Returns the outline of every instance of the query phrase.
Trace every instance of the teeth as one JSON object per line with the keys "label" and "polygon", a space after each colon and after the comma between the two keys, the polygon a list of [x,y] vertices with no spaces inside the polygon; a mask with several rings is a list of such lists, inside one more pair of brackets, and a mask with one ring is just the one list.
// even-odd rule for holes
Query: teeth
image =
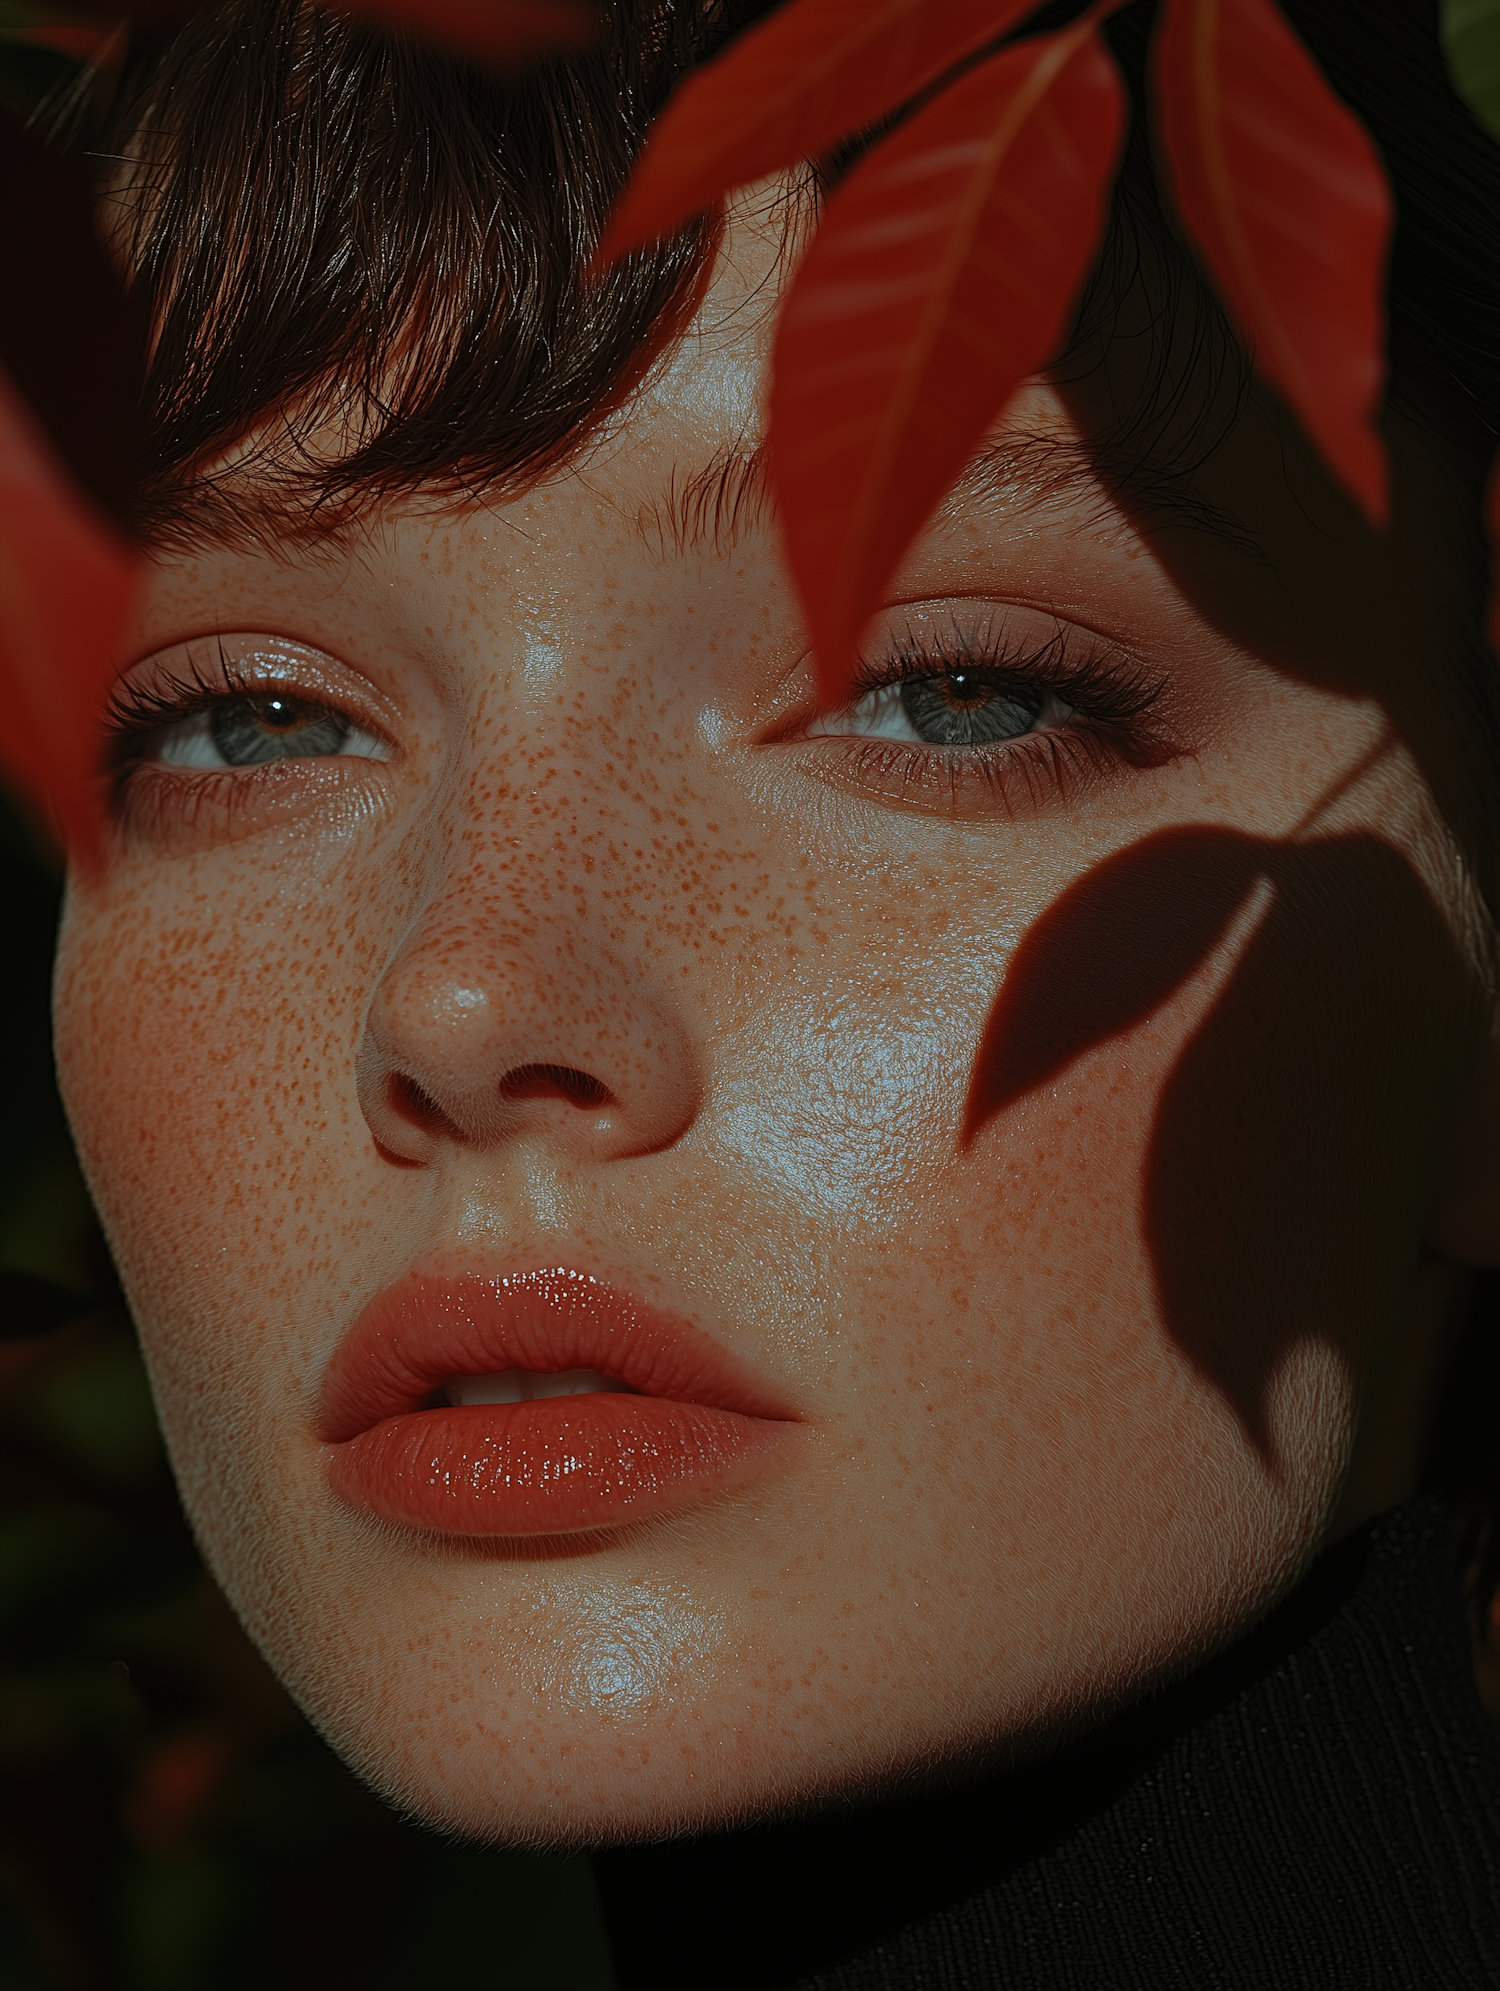
{"label": "teeth", "polygon": [[451,1405],[503,1404],[600,1392],[628,1392],[628,1386],[591,1368],[556,1372],[532,1372],[514,1368],[502,1372],[451,1378],[444,1387],[447,1400]]}

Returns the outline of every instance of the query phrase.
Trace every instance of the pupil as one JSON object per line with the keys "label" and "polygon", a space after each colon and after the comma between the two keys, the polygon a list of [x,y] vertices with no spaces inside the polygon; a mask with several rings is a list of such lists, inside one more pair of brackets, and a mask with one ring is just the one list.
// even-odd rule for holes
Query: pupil
{"label": "pupil", "polygon": [[1019,738],[1034,727],[1043,702],[1040,694],[996,681],[972,670],[960,670],[908,681],[902,687],[901,700],[908,721],[923,743],[946,746],[973,746]]}
{"label": "pupil", "polygon": [[950,708],[957,711],[969,712],[981,709],[993,694],[992,688],[970,673],[954,673],[949,677],[939,680],[945,701]]}

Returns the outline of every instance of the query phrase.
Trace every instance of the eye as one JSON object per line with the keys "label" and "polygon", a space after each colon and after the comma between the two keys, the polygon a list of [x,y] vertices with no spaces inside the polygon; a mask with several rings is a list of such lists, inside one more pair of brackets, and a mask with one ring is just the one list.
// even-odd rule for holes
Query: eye
{"label": "eye", "polygon": [[1153,711],[1168,682],[1148,665],[1094,633],[1016,604],[945,609],[940,603],[918,603],[854,662],[848,703],[810,718],[798,714],[780,737],[789,743],[838,741],[805,761],[809,774],[907,809],[1008,816],[1078,799],[1096,785],[1176,758],[1183,745]]}
{"label": "eye", "polygon": [[976,748],[999,744],[1065,726],[1076,710],[1042,685],[1024,685],[985,668],[967,664],[874,687],[848,709],[821,717],[808,728],[809,736],[850,736],[889,740],[940,748]]}
{"label": "eye", "polygon": [[156,729],[137,749],[137,759],[185,769],[208,770],[255,766],[284,760],[350,755],[383,760],[390,754],[386,743],[329,706],[270,690],[221,698],[205,708]]}

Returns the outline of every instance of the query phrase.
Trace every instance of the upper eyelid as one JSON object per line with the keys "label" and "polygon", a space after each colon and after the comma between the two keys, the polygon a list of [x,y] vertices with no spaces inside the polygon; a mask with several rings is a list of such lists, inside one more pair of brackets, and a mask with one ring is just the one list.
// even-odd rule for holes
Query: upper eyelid
{"label": "upper eyelid", "polygon": [[966,624],[950,613],[946,627],[919,632],[910,625],[867,643],[857,655],[844,711],[872,692],[919,679],[925,671],[934,677],[964,665],[1027,688],[1048,691],[1087,717],[1091,706],[1098,717],[1144,720],[1168,688],[1169,673],[1150,665],[1104,633],[1051,616],[1051,634],[1023,636],[1011,627],[996,627],[995,603],[987,624]]}
{"label": "upper eyelid", "polygon": [[1044,627],[1053,635],[1066,637],[1069,642],[1098,646],[1128,654],[1133,647],[1112,624],[1090,622],[1080,608],[1062,612],[1054,601],[978,590],[958,593],[925,592],[885,602],[872,621],[877,633],[892,631],[903,618],[916,618],[922,628],[930,628],[937,617],[949,626],[957,622],[976,632],[1015,624],[1039,631]]}
{"label": "upper eyelid", "polygon": [[[1052,689],[1058,673],[1055,669],[1050,675],[1043,667],[1044,651],[1032,654],[986,656],[974,645],[964,651],[933,649],[914,647],[873,660],[861,652],[851,679],[851,702],[875,692],[909,682],[946,675],[964,667],[1021,685],[1030,685],[1040,689]],[[1075,675],[1084,667],[1076,664],[1073,669]]]}
{"label": "upper eyelid", "polygon": [[974,664],[1056,685],[1071,672],[1148,680],[1164,690],[1168,674],[1158,667],[1148,648],[1142,650],[1137,633],[1061,611],[1051,600],[978,591],[947,594],[927,591],[882,605],[855,657],[853,692],[916,674],[923,662],[930,660],[935,671],[962,658]]}
{"label": "upper eyelid", "polygon": [[[1132,662],[1126,649],[1105,634],[1037,610],[992,602],[975,602],[972,617],[950,605],[934,603],[902,605],[907,616],[898,622],[899,610],[887,610],[887,622],[863,645],[856,658],[857,678],[873,686],[913,673],[902,666],[946,668],[962,663],[1003,672],[1044,677],[1058,666],[1087,667],[1113,662],[1123,666]],[[915,608],[927,609],[928,615],[919,620],[910,613]]]}
{"label": "upper eyelid", "polygon": [[107,706],[107,731],[116,739],[124,731],[138,733],[211,708],[216,702],[274,687],[336,710],[362,729],[378,734],[395,750],[405,718],[393,700],[363,674],[328,654],[284,638],[237,633],[186,639],[151,650],[118,676]]}

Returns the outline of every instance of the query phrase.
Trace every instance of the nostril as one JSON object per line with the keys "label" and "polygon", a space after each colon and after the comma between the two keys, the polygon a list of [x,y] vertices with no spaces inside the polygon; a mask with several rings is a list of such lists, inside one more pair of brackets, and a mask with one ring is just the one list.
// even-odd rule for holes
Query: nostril
{"label": "nostril", "polygon": [[400,1072],[391,1074],[387,1084],[387,1099],[392,1110],[410,1123],[426,1131],[435,1133],[452,1131],[451,1122],[440,1106],[409,1076]]}
{"label": "nostril", "polygon": [[581,1109],[596,1109],[618,1103],[610,1089],[592,1075],[579,1070],[545,1063],[516,1066],[502,1079],[499,1090],[502,1098],[508,1101],[542,1098],[561,1098]]}

